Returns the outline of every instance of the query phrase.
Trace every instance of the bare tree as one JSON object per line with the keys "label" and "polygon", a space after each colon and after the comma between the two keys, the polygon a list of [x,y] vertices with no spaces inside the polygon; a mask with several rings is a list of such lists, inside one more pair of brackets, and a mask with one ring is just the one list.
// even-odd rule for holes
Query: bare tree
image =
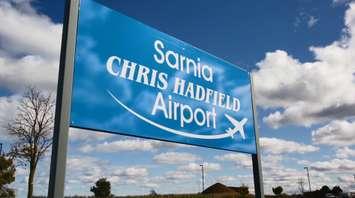
{"label": "bare tree", "polygon": [[299,187],[298,185],[298,188],[302,195],[304,192],[304,187],[305,183],[303,179],[304,178],[299,178],[297,184],[298,182]]}
{"label": "bare tree", "polygon": [[54,100],[51,94],[46,94],[33,86],[26,89],[26,90],[18,106],[15,118],[9,123],[6,128],[10,135],[11,135],[17,138],[12,146],[11,153],[17,159],[25,165],[29,165],[28,192],[27,197],[31,198],[33,194],[33,187],[34,177],[39,160],[41,159],[52,144],[52,135],[54,119]]}

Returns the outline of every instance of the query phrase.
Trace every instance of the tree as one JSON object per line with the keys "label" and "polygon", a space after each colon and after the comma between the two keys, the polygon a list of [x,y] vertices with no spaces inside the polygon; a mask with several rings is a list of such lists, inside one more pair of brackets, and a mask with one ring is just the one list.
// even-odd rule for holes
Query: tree
{"label": "tree", "polygon": [[94,193],[95,197],[96,198],[107,198],[112,197],[111,192],[111,185],[109,181],[108,182],[106,178],[100,178],[95,184],[95,186],[92,186],[90,190],[90,191]]}
{"label": "tree", "polygon": [[334,186],[331,191],[332,194],[334,195],[338,195],[343,192],[341,188],[338,186]]}
{"label": "tree", "polygon": [[283,190],[284,189],[280,186],[276,186],[278,187],[272,188],[273,193],[276,195],[281,195],[281,194]]}
{"label": "tree", "polygon": [[247,186],[244,184],[242,184],[240,188],[239,186],[239,192],[242,198],[243,197],[247,197],[245,196],[249,194],[248,186]]}
{"label": "tree", "polygon": [[304,186],[305,182],[304,182],[303,178],[299,178],[298,182],[297,182],[299,186],[298,188],[302,195],[304,192]]}
{"label": "tree", "polygon": [[34,87],[28,87],[19,103],[14,120],[7,124],[7,129],[8,133],[16,138],[11,150],[10,154],[29,168],[28,189],[27,197],[32,198],[34,177],[39,160],[41,159],[52,144],[52,135],[54,119],[54,100],[51,94],[46,94]]}
{"label": "tree", "polygon": [[320,190],[323,196],[324,195],[328,193],[331,193],[331,191],[329,187],[325,185],[323,186],[322,187]]}
{"label": "tree", "polygon": [[159,194],[153,189],[151,189],[149,195],[152,196],[157,196]]}
{"label": "tree", "polygon": [[10,158],[0,154],[0,198],[7,197],[15,197],[15,194],[13,190],[7,187],[8,184],[12,183],[15,179],[15,167],[13,161],[14,160]]}

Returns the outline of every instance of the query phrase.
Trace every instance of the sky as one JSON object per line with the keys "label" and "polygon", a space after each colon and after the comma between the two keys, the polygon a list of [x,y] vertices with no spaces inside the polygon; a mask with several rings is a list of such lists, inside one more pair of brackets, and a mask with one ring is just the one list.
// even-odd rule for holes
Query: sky
{"label": "sky", "polygon": [[[308,181],[303,167],[309,167],[313,189],[326,185],[330,186],[339,185],[346,191],[355,191],[354,181],[355,159],[355,2],[343,0],[311,1],[307,0],[287,1],[278,0],[268,1],[184,1],[165,1],[161,0],[143,1],[116,1],[100,0],[99,2],[124,14],[252,72],[255,82],[255,92],[260,139],[265,193],[272,194],[271,188],[281,184],[287,193],[298,193],[298,180]],[[219,182],[235,186],[246,184],[253,192],[253,184],[250,155],[240,153],[223,151],[102,133],[71,128],[69,132],[69,140],[65,195],[90,195],[90,188],[99,177],[107,177],[112,184],[112,192],[117,195],[147,194],[152,189],[159,193],[177,193],[186,192],[195,193],[201,190],[200,169],[199,164],[204,164],[206,168],[206,186]],[[0,2],[0,122],[7,123],[15,116],[17,104],[26,86],[34,85],[43,90],[55,93],[57,81],[64,2],[56,1],[5,0]],[[35,180],[35,194],[43,195],[47,194],[50,156],[49,151],[45,158],[40,162]],[[17,167],[15,182],[11,185],[20,197],[26,197],[26,182],[28,173],[25,167]],[[14,140],[4,129],[0,127],[0,140],[8,150]]]}

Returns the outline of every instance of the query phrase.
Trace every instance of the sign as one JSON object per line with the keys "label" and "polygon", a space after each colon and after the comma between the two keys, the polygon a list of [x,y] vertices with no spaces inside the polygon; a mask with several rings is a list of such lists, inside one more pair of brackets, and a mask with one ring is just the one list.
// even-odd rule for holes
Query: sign
{"label": "sign", "polygon": [[186,43],[139,22],[92,0],[81,0],[77,28],[77,38],[74,65],[73,87],[70,120],[70,126],[74,127],[168,141],[226,150],[256,154],[256,142],[253,115],[250,76],[248,72]]}

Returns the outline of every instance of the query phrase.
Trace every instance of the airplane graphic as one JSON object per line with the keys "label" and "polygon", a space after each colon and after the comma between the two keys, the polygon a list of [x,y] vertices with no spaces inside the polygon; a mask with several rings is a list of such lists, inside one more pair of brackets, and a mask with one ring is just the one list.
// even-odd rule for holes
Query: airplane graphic
{"label": "airplane graphic", "polygon": [[244,118],[240,121],[237,120],[227,114],[224,114],[227,119],[234,125],[234,126],[233,130],[232,128],[228,128],[226,131],[226,133],[227,133],[233,138],[234,138],[234,134],[238,132],[239,131],[242,138],[243,139],[245,139],[245,135],[243,125],[244,127],[244,125],[247,121],[249,119],[245,118]]}

